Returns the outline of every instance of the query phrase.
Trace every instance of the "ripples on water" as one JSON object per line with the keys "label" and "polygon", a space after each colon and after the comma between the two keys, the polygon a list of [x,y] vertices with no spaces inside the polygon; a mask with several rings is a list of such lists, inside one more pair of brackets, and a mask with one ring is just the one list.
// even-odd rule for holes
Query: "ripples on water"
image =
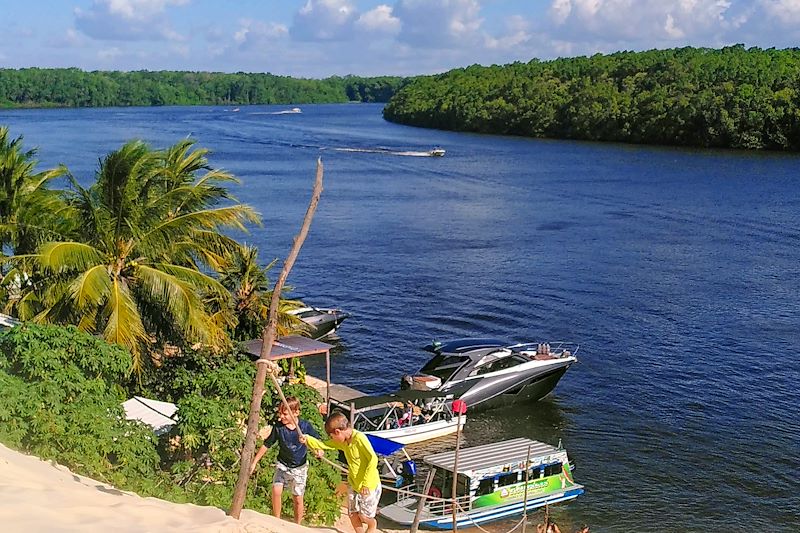
{"label": "ripples on water", "polygon": [[[163,147],[190,134],[213,152],[210,160],[244,180],[235,193],[263,213],[265,224],[246,239],[259,246],[264,262],[286,255],[309,199],[317,156],[326,163],[325,189],[313,227],[289,281],[310,304],[341,306],[355,315],[343,325],[333,360],[333,379],[371,393],[394,389],[402,373],[416,370],[427,357],[419,348],[431,340],[465,336],[496,336],[514,341],[569,340],[581,343],[580,361],[564,377],[552,396],[536,404],[471,416],[464,434],[467,446],[523,435],[555,444],[561,439],[578,467],[576,478],[588,487],[585,495],[552,511],[565,533],[586,522],[596,531],[792,531],[800,529],[798,489],[800,430],[798,423],[800,231],[797,155],[698,151],[478,136],[406,128],[381,121],[379,106],[304,106],[302,115],[264,115],[278,108],[257,107],[226,114],[222,108],[184,108],[0,111],[0,122],[40,149],[40,158],[47,166],[63,162],[85,183],[92,177],[98,158],[136,136]],[[423,152],[436,146],[447,149],[445,158],[401,157],[381,153],[336,151],[331,148]],[[507,531],[508,522],[491,527],[491,531]],[[453,447],[446,438],[436,445]]]}

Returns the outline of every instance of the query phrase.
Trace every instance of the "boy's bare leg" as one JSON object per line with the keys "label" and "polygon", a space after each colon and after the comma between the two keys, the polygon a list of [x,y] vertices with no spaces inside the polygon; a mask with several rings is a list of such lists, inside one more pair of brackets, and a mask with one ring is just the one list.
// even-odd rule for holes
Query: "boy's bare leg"
{"label": "boy's bare leg", "polygon": [[281,516],[281,511],[282,499],[281,501],[283,486],[281,485],[275,485],[275,483],[272,487],[272,502],[273,516],[280,518]]}
{"label": "boy's bare leg", "polygon": [[349,516],[352,525],[354,529],[357,533],[361,533],[363,524],[361,515],[358,513],[350,513]]}
{"label": "boy's bare leg", "polygon": [[375,533],[377,530],[377,522],[376,518],[369,518],[365,516],[360,515],[360,519],[365,525],[366,523],[367,528],[365,533]]}
{"label": "boy's bare leg", "polygon": [[304,500],[302,495],[298,496],[293,494],[294,519],[294,523],[300,524],[303,518],[304,514]]}

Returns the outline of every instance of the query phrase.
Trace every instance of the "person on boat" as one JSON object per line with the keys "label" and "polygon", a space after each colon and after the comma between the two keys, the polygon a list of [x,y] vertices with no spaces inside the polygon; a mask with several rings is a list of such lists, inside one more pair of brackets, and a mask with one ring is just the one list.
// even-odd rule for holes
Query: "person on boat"
{"label": "person on boat", "polygon": [[301,441],[297,431],[296,420],[303,434],[320,437],[310,422],[299,418],[300,412],[300,402],[294,397],[288,396],[285,403],[281,403],[278,410],[278,422],[274,427],[255,456],[251,468],[251,476],[254,471],[258,462],[272,445],[278,443],[279,449],[271,496],[273,514],[276,518],[281,518],[282,497],[283,488],[286,484],[292,492],[294,515],[294,522],[299,525],[304,515],[304,495],[308,473],[307,452],[307,446]]}
{"label": "person on boat", "polygon": [[560,529],[556,523],[548,520],[546,520],[545,523],[541,523],[537,525],[537,533],[561,533]]}
{"label": "person on boat", "polygon": [[355,531],[361,533],[362,527],[366,526],[365,533],[374,533],[377,529],[376,515],[381,493],[381,486],[378,468],[378,458],[366,436],[361,432],[351,427],[348,417],[340,411],[334,411],[325,421],[325,430],[330,438],[323,442],[308,434],[304,439],[310,449],[314,450],[317,457],[322,457],[325,449],[334,449],[343,451],[348,465],[348,508],[350,521]]}
{"label": "person on boat", "polygon": [[402,417],[398,421],[398,426],[401,427],[414,421],[414,411],[415,407],[412,401],[409,400],[406,405]]}

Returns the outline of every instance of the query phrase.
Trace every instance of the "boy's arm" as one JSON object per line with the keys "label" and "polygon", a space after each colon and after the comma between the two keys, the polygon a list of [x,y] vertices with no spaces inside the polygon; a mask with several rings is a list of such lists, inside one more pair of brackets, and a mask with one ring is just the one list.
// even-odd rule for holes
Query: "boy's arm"
{"label": "boy's arm", "polygon": [[319,434],[312,424],[308,421],[304,421],[303,428],[305,434],[310,435],[316,438],[321,440],[321,438]]}
{"label": "boy's arm", "polygon": [[258,462],[263,456],[266,452],[268,448],[264,445],[262,445],[258,452],[256,454],[252,462],[250,470],[250,475],[254,472]]}
{"label": "boy's arm", "polygon": [[360,491],[365,488],[369,488],[366,485],[367,472],[373,469],[377,470],[378,464],[378,459],[376,454],[369,444],[368,439],[362,433],[361,438],[356,440],[356,444],[359,450],[360,459],[360,467],[354,479],[357,480],[360,486],[352,488],[356,491]]}
{"label": "boy's arm", "polygon": [[304,435],[305,443],[309,449],[316,450],[329,450],[340,449],[336,447],[334,442],[330,440],[326,441],[322,441],[319,439],[309,434]]}

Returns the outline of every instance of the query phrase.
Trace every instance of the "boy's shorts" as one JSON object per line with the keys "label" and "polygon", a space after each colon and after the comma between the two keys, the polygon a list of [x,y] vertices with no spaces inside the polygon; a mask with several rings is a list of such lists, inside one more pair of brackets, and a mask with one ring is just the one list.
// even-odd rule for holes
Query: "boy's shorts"
{"label": "boy's shorts", "polygon": [[304,494],[307,480],[308,470],[308,463],[296,468],[290,468],[277,461],[276,469],[273,481],[273,485],[286,485],[292,492],[293,496],[301,496]]}
{"label": "boy's shorts", "polygon": [[350,514],[358,513],[368,518],[375,518],[377,511],[382,490],[380,483],[375,490],[371,491],[367,496],[363,496],[360,492],[356,492],[348,486],[348,509]]}

